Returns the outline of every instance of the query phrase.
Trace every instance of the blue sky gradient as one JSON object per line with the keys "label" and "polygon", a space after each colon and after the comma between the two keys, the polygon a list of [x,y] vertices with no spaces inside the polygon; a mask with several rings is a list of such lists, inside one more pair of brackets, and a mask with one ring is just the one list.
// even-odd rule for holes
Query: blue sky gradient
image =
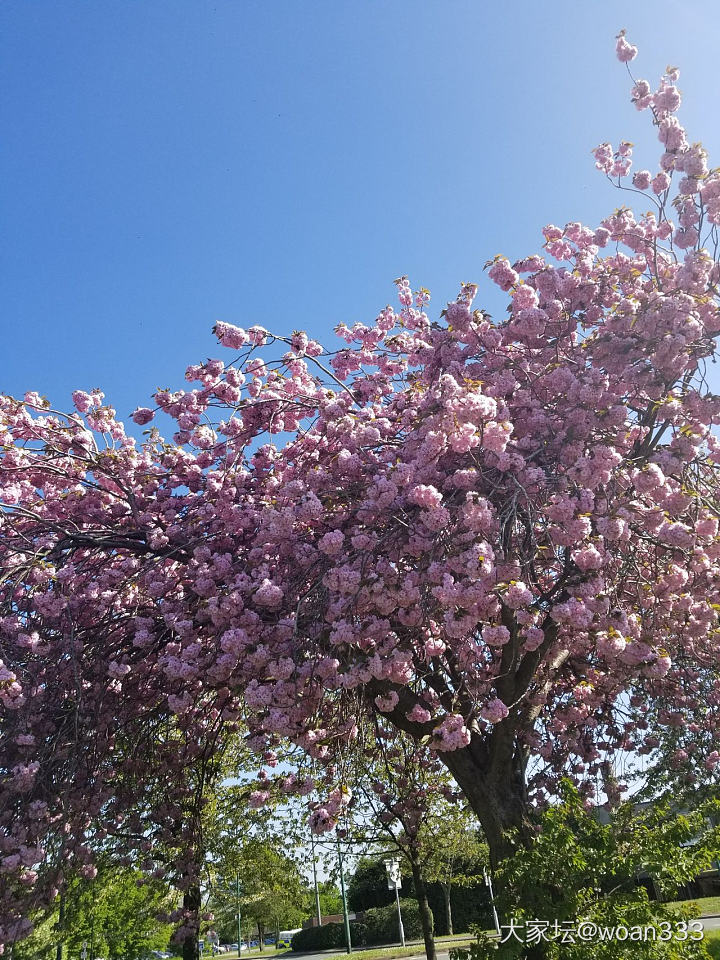
{"label": "blue sky gradient", "polygon": [[101,387],[123,416],[147,400],[156,386],[182,386],[185,365],[224,353],[210,332],[215,321],[263,325],[281,334],[301,327],[327,343],[337,322],[369,321],[394,295],[393,279],[403,273],[432,291],[431,313],[438,314],[463,281],[480,281],[478,304],[497,314],[504,306],[481,270],[485,261],[501,251],[513,259],[539,249],[542,225],[580,219],[592,225],[625,200],[595,171],[589,150],[604,140],[637,142],[636,167],[655,166],[660,150],[647,117],[629,104],[629,81],[614,55],[614,36],[622,26],[640,49],[635,72],[654,83],[669,62],[681,67],[682,116],[691,140],[703,139],[713,166],[720,161],[718,41],[720,6],[695,1],[489,4],[478,0],[332,0],[216,0],[5,0],[0,7],[0,75],[5,146],[0,173],[5,232],[0,281],[4,354],[0,390],[17,395],[34,388],[65,409],[75,388]]}

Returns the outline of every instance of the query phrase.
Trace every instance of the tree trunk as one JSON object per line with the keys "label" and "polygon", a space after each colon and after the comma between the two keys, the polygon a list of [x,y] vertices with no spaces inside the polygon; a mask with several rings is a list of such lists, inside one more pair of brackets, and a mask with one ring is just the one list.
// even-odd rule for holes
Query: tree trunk
{"label": "tree trunk", "polygon": [[446,914],[447,933],[450,937],[454,935],[452,914],[451,897],[451,887],[449,883],[441,883],[444,897]]}
{"label": "tree trunk", "polygon": [[[494,872],[502,861],[512,856],[520,848],[530,846],[533,836],[525,780],[523,759],[516,747],[512,728],[499,722],[487,740],[474,735],[468,747],[451,752],[441,753],[440,757],[453,775],[481,824],[489,849],[491,871]],[[523,957],[527,960],[543,960],[547,955],[546,944],[540,943],[536,945],[526,945]],[[522,900],[522,891],[516,891],[506,898],[511,903],[513,899]],[[510,919],[499,916],[500,924]],[[508,912],[514,913],[511,905]]]}
{"label": "tree trunk", "polygon": [[199,960],[200,955],[198,945],[199,928],[198,923],[201,901],[201,892],[199,884],[195,883],[183,894],[183,910],[190,911],[193,916],[193,929],[185,938],[182,943],[182,960]]}
{"label": "tree trunk", "polygon": [[258,923],[258,934],[259,948],[261,952],[264,950],[264,937],[265,929],[264,924]]}
{"label": "tree trunk", "polygon": [[434,926],[433,915],[428,902],[426,887],[418,858],[411,853],[411,866],[415,891],[418,902],[426,956],[427,960],[436,960],[436,954],[434,936]]}
{"label": "tree trunk", "polygon": [[[439,755],[454,777],[480,822],[489,847],[491,867],[495,870],[501,861],[513,855],[516,847],[530,844],[532,837],[528,803],[522,759],[515,748],[512,730],[501,731],[502,723],[497,725],[492,737],[487,740],[475,735],[468,746],[462,749],[443,753]],[[512,840],[508,834],[514,830],[517,840]]]}

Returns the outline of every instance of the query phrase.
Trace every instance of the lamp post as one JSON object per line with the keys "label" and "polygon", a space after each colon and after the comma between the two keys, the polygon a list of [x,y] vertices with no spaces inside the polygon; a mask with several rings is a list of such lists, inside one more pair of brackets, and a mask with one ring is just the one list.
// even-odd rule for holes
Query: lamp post
{"label": "lamp post", "polygon": [[238,957],[241,956],[242,939],[241,938],[241,908],[240,904],[242,891],[239,872],[236,872],[234,885],[232,885],[229,878],[221,879],[218,888],[224,896],[235,896],[236,913],[238,944]]}
{"label": "lamp post", "polygon": [[344,876],[344,868],[340,838],[339,832],[337,832],[336,837],[340,877],[341,893],[343,908],[344,925],[346,941],[346,951],[349,955],[352,951],[351,935]]}
{"label": "lamp post", "polygon": [[312,861],[315,898],[317,922],[318,927],[322,926],[322,916],[319,890],[317,876],[317,870],[315,850],[315,842],[313,834],[311,830],[310,834]]}
{"label": "lamp post", "polygon": [[399,893],[401,886],[400,859],[390,857],[384,860],[384,864],[386,868],[388,876],[387,882],[389,889],[394,889],[395,891],[398,916],[398,922],[401,946],[405,948],[405,936],[401,912]]}
{"label": "lamp post", "polygon": [[240,896],[241,889],[240,884],[239,871],[236,875],[235,891],[236,897],[236,911],[237,923],[238,945],[238,959],[241,955],[242,949],[241,928],[241,919]]}
{"label": "lamp post", "polygon": [[496,932],[500,937],[501,931],[497,912],[495,904],[491,877],[488,871],[484,867],[483,869],[484,880],[489,892],[490,900],[493,916]]}

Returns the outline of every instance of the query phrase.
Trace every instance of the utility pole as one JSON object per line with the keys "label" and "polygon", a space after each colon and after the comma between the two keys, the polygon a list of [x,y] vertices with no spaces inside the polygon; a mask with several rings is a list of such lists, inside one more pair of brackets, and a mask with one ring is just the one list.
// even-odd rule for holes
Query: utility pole
{"label": "utility pole", "polygon": [[349,955],[352,951],[350,925],[344,876],[344,867],[341,846],[340,837],[336,835],[340,874],[341,894],[343,907],[344,925],[346,941],[346,951]]}
{"label": "utility pole", "polygon": [[388,876],[387,880],[389,889],[394,889],[396,898],[396,904],[398,916],[398,922],[400,941],[402,948],[406,945],[404,929],[400,904],[399,891],[402,882],[401,877],[400,861],[396,858],[390,857],[384,860]]}
{"label": "utility pole", "polygon": [[404,929],[402,918],[399,895],[399,888],[395,886],[396,903],[398,918],[399,930],[401,945],[404,949],[406,945]]}
{"label": "utility pole", "polygon": [[501,936],[501,931],[493,893],[492,881],[490,873],[484,867],[483,871],[485,883],[488,889],[495,927],[498,936]]}
{"label": "utility pole", "polygon": [[313,872],[313,877],[315,897],[317,922],[318,927],[322,926],[322,916],[319,890],[318,886],[316,861],[314,836],[312,832],[310,834]]}
{"label": "utility pole", "polygon": [[241,925],[240,891],[240,882],[239,871],[236,874],[236,907],[237,923],[238,945],[238,958],[240,958],[242,950]]}

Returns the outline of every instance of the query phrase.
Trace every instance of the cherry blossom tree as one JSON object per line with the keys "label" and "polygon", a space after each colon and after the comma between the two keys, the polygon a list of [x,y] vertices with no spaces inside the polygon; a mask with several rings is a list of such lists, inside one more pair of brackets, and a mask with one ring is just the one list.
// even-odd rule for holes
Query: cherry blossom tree
{"label": "cherry blossom tree", "polygon": [[[720,445],[713,433],[720,407],[704,376],[720,329],[718,308],[720,177],[678,122],[678,71],[669,69],[657,88],[631,78],[633,103],[651,117],[663,148],[658,170],[630,173],[632,146],[598,146],[595,163],[616,185],[631,187],[653,211],[637,216],[623,206],[596,226],[544,227],[544,252],[511,264],[500,256],[488,264],[488,277],[509,295],[508,318],[498,323],[472,305],[479,288],[467,283],[437,321],[427,316],[428,293],[398,279],[399,309],[387,306],[370,325],[338,326],[339,349],[327,351],[306,336],[218,323],[214,331],[229,357],[188,367],[189,390],[159,390],[132,418],[149,429],[142,444],[130,437],[99,391],[75,393],[75,413],[61,414],[35,393],[0,400],[0,568],[0,872],[0,940],[11,942],[28,930],[28,902],[53,896],[68,857],[92,872],[92,852],[145,797],[148,819],[172,802],[145,787],[148,778],[170,792],[186,790],[186,770],[213,744],[213,731],[245,719],[253,747],[270,759],[281,740],[293,741],[318,763],[328,763],[355,738],[359,716],[374,713],[436,753],[454,777],[482,824],[495,865],[530,837],[530,810],[551,796],[561,773],[572,776],[586,799],[623,793],[616,758],[643,754],[651,766],[656,745],[645,717],[684,732],[683,751],[704,775],[714,775],[720,682],[716,677],[720,583],[717,486]],[[348,799],[339,787],[315,813],[314,828],[331,830]],[[637,51],[621,34],[617,54],[628,66]],[[269,326],[285,327],[280,305],[268,303]],[[185,729],[182,750],[163,730]],[[174,422],[172,440],[163,441],[158,423]]]}

